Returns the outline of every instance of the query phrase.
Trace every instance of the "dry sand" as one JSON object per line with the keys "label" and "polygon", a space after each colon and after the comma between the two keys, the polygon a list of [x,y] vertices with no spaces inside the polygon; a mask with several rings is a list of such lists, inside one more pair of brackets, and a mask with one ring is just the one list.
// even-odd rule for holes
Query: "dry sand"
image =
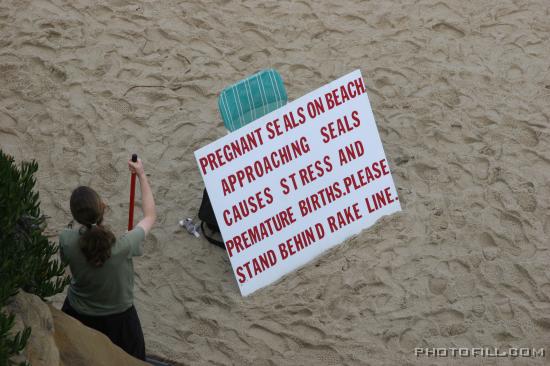
{"label": "dry sand", "polygon": [[[158,206],[159,222],[148,239],[144,256],[136,260],[136,304],[141,317],[149,351],[188,365],[426,365],[433,364],[550,365],[550,355],[543,359],[484,359],[455,361],[415,358],[413,348],[433,346],[544,347],[550,353],[550,133],[550,3],[546,1],[318,1],[147,1],[0,1],[0,145],[19,159],[39,160],[38,185],[52,238],[70,220],[68,197],[79,183],[94,186],[112,207],[107,219],[119,234],[124,231],[128,206],[127,158],[132,151],[143,156]],[[292,100],[358,67],[363,71],[377,123],[404,209],[273,285],[247,298],[241,298],[225,252],[178,229],[177,220],[197,213],[203,186],[192,152],[225,134],[217,109],[216,96],[226,85],[268,66],[280,71]]]}

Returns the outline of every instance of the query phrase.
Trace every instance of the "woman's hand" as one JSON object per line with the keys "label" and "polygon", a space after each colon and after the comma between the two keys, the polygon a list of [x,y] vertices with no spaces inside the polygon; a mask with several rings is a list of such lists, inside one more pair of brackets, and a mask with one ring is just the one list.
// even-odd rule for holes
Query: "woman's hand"
{"label": "woman's hand", "polygon": [[133,162],[130,160],[128,161],[128,165],[129,169],[131,172],[136,174],[139,176],[141,176],[145,174],[141,159],[138,159],[137,162]]}

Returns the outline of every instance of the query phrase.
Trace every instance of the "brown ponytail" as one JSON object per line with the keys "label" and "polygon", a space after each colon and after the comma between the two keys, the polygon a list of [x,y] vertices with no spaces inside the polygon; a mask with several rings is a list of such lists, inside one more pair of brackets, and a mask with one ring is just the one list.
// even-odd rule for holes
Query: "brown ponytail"
{"label": "brown ponytail", "polygon": [[71,196],[70,203],[71,212],[75,220],[84,226],[81,231],[80,242],[80,247],[89,264],[95,267],[100,267],[111,257],[111,249],[117,239],[107,226],[102,225],[103,216],[106,206],[101,200],[98,194],[91,188],[84,186],[80,186],[74,190]]}

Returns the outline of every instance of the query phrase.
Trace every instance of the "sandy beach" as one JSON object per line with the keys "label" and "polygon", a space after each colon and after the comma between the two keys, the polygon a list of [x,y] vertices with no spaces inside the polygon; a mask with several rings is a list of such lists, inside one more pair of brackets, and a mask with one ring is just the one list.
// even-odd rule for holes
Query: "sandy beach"
{"label": "sandy beach", "polygon": [[[187,365],[549,365],[550,361],[550,5],[549,1],[336,1],[127,1],[1,0],[0,5],[0,148],[20,160],[38,160],[37,184],[52,241],[70,220],[69,196],[77,185],[91,185],[111,207],[106,219],[117,235],[124,232],[128,213],[129,177],[126,161],[133,151],[142,157],[157,203],[158,223],[146,241],[144,256],[136,259],[136,305],[142,321],[148,352]],[[241,297],[226,253],[203,239],[194,238],[176,225],[184,217],[196,218],[204,186],[192,152],[226,134],[217,106],[217,96],[225,86],[270,66],[281,73],[291,101],[355,69],[361,69],[403,211],[386,218],[297,271],[246,298]],[[414,356],[414,347],[546,347],[546,358],[503,358],[439,359]],[[60,295],[51,300],[59,308],[65,296]]]}

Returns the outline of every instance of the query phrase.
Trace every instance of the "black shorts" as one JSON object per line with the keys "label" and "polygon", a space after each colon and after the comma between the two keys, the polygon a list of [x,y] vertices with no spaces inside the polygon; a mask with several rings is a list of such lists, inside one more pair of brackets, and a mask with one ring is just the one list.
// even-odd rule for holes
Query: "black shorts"
{"label": "black shorts", "polygon": [[78,320],[85,325],[98,331],[104,334],[115,344],[131,355],[137,358],[145,361],[145,345],[144,338],[139,318],[136,310],[133,305],[128,309],[121,313],[103,316],[91,316],[78,313],[70,304],[68,298],[66,298],[62,307],[62,311],[67,314]]}

